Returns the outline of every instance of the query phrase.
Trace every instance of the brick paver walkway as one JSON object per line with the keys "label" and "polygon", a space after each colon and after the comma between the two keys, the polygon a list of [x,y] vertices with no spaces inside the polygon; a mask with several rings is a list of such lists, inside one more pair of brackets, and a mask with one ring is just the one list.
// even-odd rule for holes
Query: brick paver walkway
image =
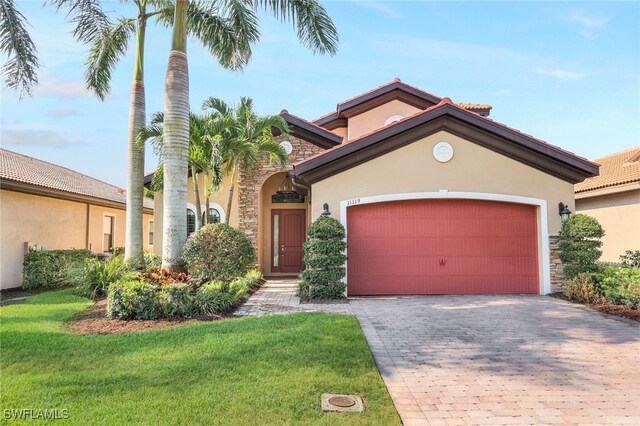
{"label": "brick paver walkway", "polygon": [[[640,324],[614,318],[553,298],[542,296],[425,296],[350,299],[349,305],[300,305],[294,295],[291,283],[281,282],[267,285],[249,300],[255,304],[246,309],[268,313],[304,310],[333,310],[339,306],[344,314],[351,312],[357,316],[383,378],[405,424],[422,425],[483,424],[625,424],[640,425]],[[267,302],[261,309],[256,306],[258,299]]]}

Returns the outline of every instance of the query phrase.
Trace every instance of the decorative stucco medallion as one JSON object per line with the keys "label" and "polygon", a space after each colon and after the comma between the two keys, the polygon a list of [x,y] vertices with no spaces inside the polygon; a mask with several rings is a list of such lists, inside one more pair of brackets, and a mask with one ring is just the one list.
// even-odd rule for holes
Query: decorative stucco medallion
{"label": "decorative stucco medallion", "polygon": [[445,142],[439,142],[434,146],[433,150],[433,154],[435,159],[440,162],[447,162],[451,160],[454,154],[453,147],[449,143]]}
{"label": "decorative stucco medallion", "polygon": [[284,149],[287,155],[289,155],[292,153],[293,149],[293,148],[292,144],[288,141],[282,141],[284,142],[280,142],[280,146]]}

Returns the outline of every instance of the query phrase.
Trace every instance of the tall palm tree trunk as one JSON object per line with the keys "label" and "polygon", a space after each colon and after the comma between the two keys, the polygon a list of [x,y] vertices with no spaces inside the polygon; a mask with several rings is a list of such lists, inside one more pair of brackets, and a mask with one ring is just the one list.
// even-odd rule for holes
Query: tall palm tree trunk
{"label": "tall palm tree trunk", "polygon": [[231,217],[231,211],[235,186],[236,181],[238,172],[238,165],[235,165],[233,169],[229,191],[227,206],[227,217]]}
{"label": "tall palm tree trunk", "polygon": [[187,233],[185,212],[188,182],[189,130],[189,86],[188,65],[186,51],[186,21],[188,4],[188,0],[177,0],[175,6],[174,22],[172,40],[172,49],[170,53],[165,84],[165,116],[163,152],[164,168],[163,251],[162,268],[184,269],[183,256],[183,247]]}
{"label": "tall palm tree trunk", "polygon": [[203,220],[202,213],[199,189],[198,174],[195,167],[191,167],[192,172],[191,174],[192,176],[194,196],[196,207],[196,214],[198,219],[196,223],[200,222],[200,226],[202,226],[204,222]]}
{"label": "tall palm tree trunk", "polygon": [[143,214],[145,145],[136,143],[136,138],[141,129],[145,126],[146,116],[145,94],[143,70],[144,47],[146,24],[146,19],[142,15],[138,20],[136,44],[136,54],[132,87],[130,97],[129,127],[128,132],[128,164],[126,206],[125,247],[125,259],[129,260],[136,269],[142,269],[144,265],[143,244]]}

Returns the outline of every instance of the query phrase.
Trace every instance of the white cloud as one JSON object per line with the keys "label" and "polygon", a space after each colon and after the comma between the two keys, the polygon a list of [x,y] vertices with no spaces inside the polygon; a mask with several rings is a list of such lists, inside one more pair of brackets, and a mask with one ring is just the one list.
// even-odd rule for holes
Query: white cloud
{"label": "white cloud", "polygon": [[47,115],[54,118],[63,118],[68,117],[80,115],[79,114],[75,109],[65,108],[54,108],[48,111],[47,110]]}
{"label": "white cloud", "polygon": [[2,145],[9,146],[35,146],[55,148],[64,148],[75,145],[83,145],[83,142],[73,142],[69,141],[55,131],[34,129],[1,129],[0,138]]}
{"label": "white cloud", "polygon": [[375,10],[384,14],[391,18],[395,19],[399,19],[402,15],[399,11],[393,8],[392,6],[385,2],[379,1],[375,1],[355,0],[356,3],[368,8]]}
{"label": "white cloud", "polygon": [[84,82],[77,80],[46,80],[34,89],[34,96],[41,96],[61,98],[90,98],[94,96],[85,88]]}
{"label": "white cloud", "polygon": [[578,32],[585,38],[593,38],[595,30],[603,28],[607,25],[610,20],[610,17],[593,15],[588,15],[581,11],[573,10],[568,18],[573,22],[575,22],[583,28]]}
{"label": "white cloud", "polygon": [[560,69],[548,70],[540,67],[536,68],[536,72],[540,74],[545,75],[551,76],[563,81],[571,81],[580,79],[584,78],[587,74],[573,72]]}

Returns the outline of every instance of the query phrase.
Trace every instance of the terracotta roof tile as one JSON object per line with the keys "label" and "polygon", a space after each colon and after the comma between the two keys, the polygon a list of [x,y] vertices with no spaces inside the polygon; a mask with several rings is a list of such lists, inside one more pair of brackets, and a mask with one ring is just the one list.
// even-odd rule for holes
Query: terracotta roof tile
{"label": "terracotta roof tile", "polygon": [[[93,197],[120,203],[126,206],[126,190],[88,176],[64,167],[4,149],[0,149],[0,179],[13,181],[65,192]],[[152,199],[144,198],[144,208],[154,209],[154,204]]]}
{"label": "terracotta roof tile", "polygon": [[578,193],[608,187],[630,183],[640,182],[640,146],[624,151],[593,160],[600,165],[600,172],[599,176],[589,178],[582,182],[575,185],[575,192]]}

